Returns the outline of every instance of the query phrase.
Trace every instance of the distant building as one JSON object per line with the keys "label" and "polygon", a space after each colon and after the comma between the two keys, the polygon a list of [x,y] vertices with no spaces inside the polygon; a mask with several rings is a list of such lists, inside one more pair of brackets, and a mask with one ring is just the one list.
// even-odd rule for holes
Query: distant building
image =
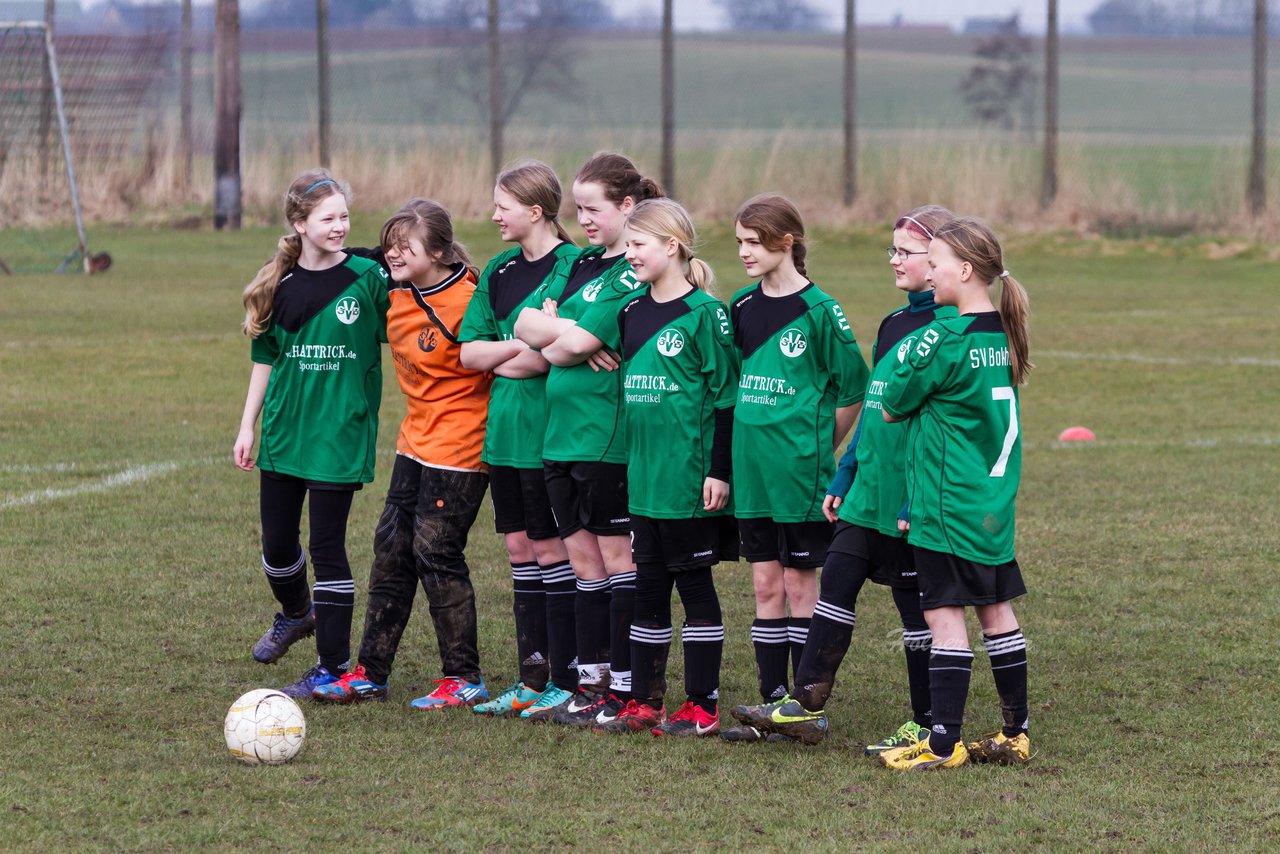
{"label": "distant building", "polygon": [[969,35],[977,35],[984,36],[1020,32],[1020,26],[1017,14],[1005,17],[973,17],[965,19],[960,32]]}

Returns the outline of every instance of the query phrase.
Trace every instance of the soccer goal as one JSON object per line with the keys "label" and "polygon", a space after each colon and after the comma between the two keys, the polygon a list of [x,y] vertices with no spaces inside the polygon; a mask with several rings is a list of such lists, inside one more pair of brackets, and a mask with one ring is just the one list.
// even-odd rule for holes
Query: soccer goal
{"label": "soccer goal", "polygon": [[[44,22],[0,22],[0,198],[3,202],[4,228],[0,233],[0,271],[8,272],[64,271],[80,269],[87,273],[103,271],[111,264],[107,253],[91,254],[85,232],[63,92],[52,32]],[[62,230],[45,226],[49,222],[66,224]],[[74,235],[68,232],[74,220]]]}

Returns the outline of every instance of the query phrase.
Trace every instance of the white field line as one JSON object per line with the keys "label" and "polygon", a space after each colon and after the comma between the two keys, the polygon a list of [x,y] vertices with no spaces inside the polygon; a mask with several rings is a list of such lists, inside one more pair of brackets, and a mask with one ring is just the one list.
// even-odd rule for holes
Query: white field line
{"label": "white field line", "polygon": [[0,509],[6,509],[11,507],[32,505],[54,500],[86,494],[103,492],[141,482],[176,471],[180,466],[175,462],[158,463],[135,466],[100,479],[64,488],[39,490],[25,495],[10,497],[0,500]]}
{"label": "white field line", "polygon": [[1066,351],[1037,351],[1033,349],[1032,354],[1033,358],[1042,357],[1084,361],[1119,361],[1174,366],[1191,365],[1209,365],[1280,368],[1280,359],[1268,359],[1248,357],[1230,358],[1190,358],[1162,357],[1133,353],[1089,353]]}

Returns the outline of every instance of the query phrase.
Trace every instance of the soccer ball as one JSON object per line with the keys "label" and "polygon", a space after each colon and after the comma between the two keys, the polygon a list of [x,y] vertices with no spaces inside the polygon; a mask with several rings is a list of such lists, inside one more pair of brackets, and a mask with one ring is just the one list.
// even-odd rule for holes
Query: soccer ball
{"label": "soccer ball", "polygon": [[227,746],[231,754],[247,764],[282,764],[295,756],[301,748],[305,737],[306,725],[302,711],[292,699],[275,689],[256,689],[243,695],[232,704],[225,718],[224,733]]}

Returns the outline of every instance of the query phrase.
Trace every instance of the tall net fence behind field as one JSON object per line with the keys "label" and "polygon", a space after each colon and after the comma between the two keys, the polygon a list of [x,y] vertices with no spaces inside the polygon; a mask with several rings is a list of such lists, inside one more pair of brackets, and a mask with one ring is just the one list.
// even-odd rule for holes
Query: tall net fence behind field
{"label": "tall net fence behind field", "polygon": [[[153,153],[160,148],[154,120],[160,81],[168,72],[169,37],[159,32],[134,35],[57,35],[54,41],[71,157],[88,207],[101,213],[112,209],[103,199],[128,200],[137,185],[154,171]],[[62,140],[43,28],[0,25],[0,217],[5,224],[0,256],[14,270],[50,268],[50,260],[67,255],[63,237],[50,238],[33,228],[53,222],[67,224],[73,220],[72,192]]]}

